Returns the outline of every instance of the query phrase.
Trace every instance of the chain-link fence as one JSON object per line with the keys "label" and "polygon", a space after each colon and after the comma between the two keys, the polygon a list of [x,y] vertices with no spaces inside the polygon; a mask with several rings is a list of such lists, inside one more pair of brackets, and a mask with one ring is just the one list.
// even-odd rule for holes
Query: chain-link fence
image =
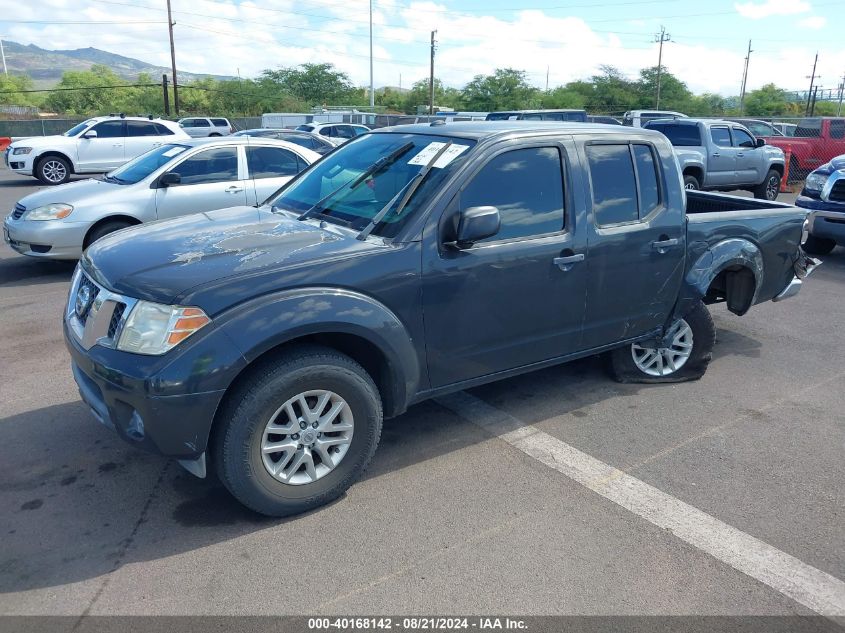
{"label": "chain-link fence", "polygon": [[[23,138],[37,136],[44,136],[61,134],[91,117],[79,117],[69,118],[41,118],[32,120],[0,120],[0,137]],[[262,127],[262,117],[240,117],[238,118],[229,118],[230,123],[237,130],[249,129]],[[188,116],[206,116],[204,113],[185,115]]]}

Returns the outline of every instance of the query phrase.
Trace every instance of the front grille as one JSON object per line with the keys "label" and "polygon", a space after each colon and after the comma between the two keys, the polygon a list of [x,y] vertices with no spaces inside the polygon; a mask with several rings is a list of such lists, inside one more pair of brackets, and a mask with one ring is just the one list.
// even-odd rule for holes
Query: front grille
{"label": "front grille", "polygon": [[832,188],[828,197],[830,201],[835,202],[845,202],[845,179],[839,179],[834,183]]}
{"label": "front grille", "polygon": [[22,205],[20,203],[16,203],[12,215],[13,219],[17,220],[21,218],[27,209]]}
{"label": "front grille", "polygon": [[116,303],[110,322],[107,337],[110,339],[114,339],[120,325],[121,320],[127,306],[123,303]]}
{"label": "front grille", "polygon": [[91,281],[86,274],[82,273],[76,295],[78,298],[80,291],[81,293],[84,287],[88,287],[90,292],[89,307],[85,312],[83,316],[79,317],[80,323],[84,326],[90,313],[90,306],[96,298],[99,291],[98,286]]}

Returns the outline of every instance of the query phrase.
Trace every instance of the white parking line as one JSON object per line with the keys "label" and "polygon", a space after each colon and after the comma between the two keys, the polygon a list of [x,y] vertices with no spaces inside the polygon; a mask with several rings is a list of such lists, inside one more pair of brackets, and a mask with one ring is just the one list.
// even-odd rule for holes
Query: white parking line
{"label": "white parking line", "polygon": [[485,429],[519,450],[655,525],[671,531],[675,536],[821,615],[828,617],[845,617],[845,582],[811,566],[675,498],[632,476],[582,452],[564,442],[493,407],[464,391],[435,399],[438,403],[463,418]]}

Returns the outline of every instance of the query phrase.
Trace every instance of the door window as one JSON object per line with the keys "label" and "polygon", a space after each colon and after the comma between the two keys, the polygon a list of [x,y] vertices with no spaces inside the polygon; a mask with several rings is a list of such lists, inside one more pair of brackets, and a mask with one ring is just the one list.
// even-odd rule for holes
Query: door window
{"label": "door window", "polygon": [[639,219],[643,218],[660,205],[660,191],[658,183],[658,172],[652,148],[648,145],[634,144],[632,147],[635,161],[639,199]]}
{"label": "door window", "polygon": [[246,148],[247,160],[250,177],[255,179],[272,178],[295,175],[304,168],[304,161],[292,152],[282,148],[250,146]]}
{"label": "door window", "polygon": [[188,158],[171,171],[181,174],[181,185],[190,185],[232,181],[238,180],[238,168],[237,147],[226,147],[205,150]]}
{"label": "door window", "polygon": [[720,147],[732,147],[731,138],[729,130],[727,127],[711,127],[711,138],[714,144]]}
{"label": "door window", "polygon": [[189,126],[192,127],[212,127],[207,119],[198,118],[192,120]]}
{"label": "door window", "polygon": [[460,194],[460,205],[462,210],[479,206],[497,206],[501,217],[501,228],[498,234],[482,241],[496,241],[536,236],[561,231],[564,226],[563,172],[560,151],[553,147],[542,147],[509,151],[492,158],[474,177],[470,183]]}
{"label": "door window", "polygon": [[632,222],[639,220],[637,190],[633,162],[628,144],[602,145],[587,145],[587,152],[592,190],[594,220],[598,227]]}
{"label": "door window", "polygon": [[91,128],[97,132],[97,138],[116,138],[125,136],[124,129],[124,121],[104,121]]}
{"label": "door window", "polygon": [[158,123],[154,123],[157,135],[173,135],[174,133],[173,131],[164,125]]}
{"label": "door window", "polygon": [[217,127],[230,127],[230,125],[227,119],[217,118],[215,119],[211,119],[212,124]]}
{"label": "door window", "polygon": [[732,133],[733,131],[734,146],[744,148],[754,148],[756,145],[755,141],[751,135],[743,129],[733,128]]}
{"label": "door window", "polygon": [[320,129],[319,134],[323,136],[330,137],[335,137],[336,133],[335,126],[330,126]]}
{"label": "door window", "polygon": [[152,122],[140,121],[126,121],[127,129],[127,137],[156,136],[159,134],[156,127],[156,124]]}
{"label": "door window", "polygon": [[836,139],[842,139],[845,135],[845,119],[835,119],[830,121],[830,137]]}

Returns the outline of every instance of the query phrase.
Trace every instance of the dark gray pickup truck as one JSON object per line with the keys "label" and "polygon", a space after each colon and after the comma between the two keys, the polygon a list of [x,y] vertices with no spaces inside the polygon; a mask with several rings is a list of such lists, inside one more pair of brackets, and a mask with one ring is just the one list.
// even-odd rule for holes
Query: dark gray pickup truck
{"label": "dark gray pickup truck", "polygon": [[814,264],[800,249],[805,212],[786,205],[685,190],[670,143],[658,132],[602,125],[479,122],[387,128],[356,138],[313,165],[262,206],[225,209],[123,230],[100,240],[86,251],[75,273],[64,318],[65,336],[79,390],[96,417],[130,443],[177,459],[201,478],[212,468],[235,497],[250,508],[272,516],[301,512],[338,497],[360,476],[377,447],[383,416],[395,416],[427,398],[593,354],[606,353],[612,376],[621,381],[668,382],[700,378],[710,359],[716,333],[705,304],[723,301],[738,316],[756,304],[793,296]]}

